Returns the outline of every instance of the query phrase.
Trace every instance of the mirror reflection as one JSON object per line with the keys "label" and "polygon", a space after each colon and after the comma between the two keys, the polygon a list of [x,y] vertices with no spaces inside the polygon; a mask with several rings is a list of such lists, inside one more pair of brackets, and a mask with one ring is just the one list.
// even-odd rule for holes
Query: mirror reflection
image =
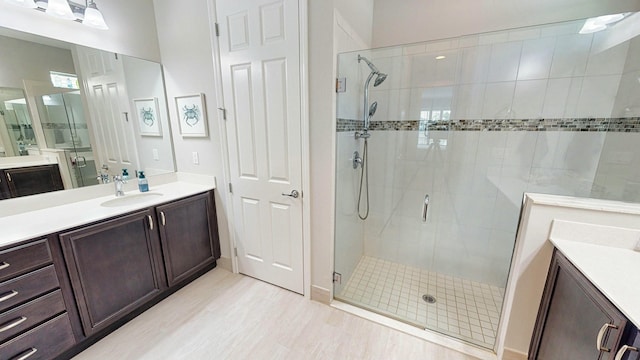
{"label": "mirror reflection", "polygon": [[[7,55],[0,64],[0,181],[0,198],[8,198],[61,189],[60,182],[66,190],[111,181],[112,176],[122,174],[125,168],[131,178],[141,171],[148,175],[162,174],[175,171],[174,159],[161,66],[157,63],[66,43],[0,28],[0,45]],[[29,189],[28,182],[39,182],[38,191]],[[27,183],[17,184],[15,179],[22,179]],[[37,178],[29,178],[30,173],[36,174]],[[139,115],[136,109],[145,109]],[[41,185],[50,182],[51,187]]]}

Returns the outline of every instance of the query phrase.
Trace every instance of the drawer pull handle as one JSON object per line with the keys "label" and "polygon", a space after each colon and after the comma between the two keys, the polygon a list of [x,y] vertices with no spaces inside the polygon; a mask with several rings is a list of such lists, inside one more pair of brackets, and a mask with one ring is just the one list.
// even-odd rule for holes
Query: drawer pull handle
{"label": "drawer pull handle", "polygon": [[605,323],[601,328],[598,333],[597,338],[597,342],[596,346],[598,351],[610,352],[612,350],[602,346],[602,341],[604,337],[605,334],[609,328],[617,329],[618,327],[614,325],[607,323]]}
{"label": "drawer pull handle", "polygon": [[622,360],[623,357],[625,353],[629,350],[638,352],[639,350],[640,349],[627,345],[623,345],[617,353],[614,360]]}
{"label": "drawer pull handle", "polygon": [[161,218],[161,222],[164,227],[166,224],[166,219],[165,215],[163,211],[160,212]]}
{"label": "drawer pull handle", "polygon": [[10,360],[25,360],[27,359],[37,352],[37,348],[32,347],[32,348],[29,349],[20,354]]}
{"label": "drawer pull handle", "polygon": [[147,215],[149,223],[150,230],[153,230],[154,229],[154,225],[153,218],[149,215]]}
{"label": "drawer pull handle", "polygon": [[11,322],[6,323],[1,327],[0,328],[0,332],[3,332],[15,327],[27,320],[27,317],[22,316],[20,317],[15,319],[10,321]]}
{"label": "drawer pull handle", "polygon": [[11,265],[9,263],[2,261],[4,262],[0,263],[0,270],[2,270],[7,268]]}
{"label": "drawer pull handle", "polygon": [[12,298],[17,295],[18,295],[18,292],[14,290],[11,290],[11,291],[4,293],[0,295],[0,302],[3,302]]}

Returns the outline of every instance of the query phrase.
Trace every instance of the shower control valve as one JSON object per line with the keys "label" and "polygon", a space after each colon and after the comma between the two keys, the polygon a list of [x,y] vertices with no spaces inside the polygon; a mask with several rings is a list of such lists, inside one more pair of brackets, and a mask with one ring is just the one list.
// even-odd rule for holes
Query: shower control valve
{"label": "shower control valve", "polygon": [[360,156],[358,152],[359,151],[354,151],[353,156],[353,169],[357,169],[359,164],[361,167],[362,165],[363,160]]}

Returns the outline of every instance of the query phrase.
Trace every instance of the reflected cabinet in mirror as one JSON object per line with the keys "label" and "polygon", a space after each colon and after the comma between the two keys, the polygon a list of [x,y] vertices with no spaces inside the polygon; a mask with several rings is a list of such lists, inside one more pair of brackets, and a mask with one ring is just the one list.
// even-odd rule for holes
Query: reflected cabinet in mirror
{"label": "reflected cabinet in mirror", "polygon": [[[0,187],[4,188],[2,199],[45,192],[42,187],[31,193],[27,190],[13,194],[7,189],[12,185],[20,186],[8,174],[19,169],[22,173],[45,165],[54,170],[53,178],[60,178],[65,190],[111,181],[112,176],[121,174],[125,168],[131,177],[142,171],[151,176],[175,171],[174,158],[161,64],[148,61],[0,28],[0,45],[4,51],[3,60],[0,64]],[[55,180],[56,186],[51,186],[50,191],[63,189]]]}

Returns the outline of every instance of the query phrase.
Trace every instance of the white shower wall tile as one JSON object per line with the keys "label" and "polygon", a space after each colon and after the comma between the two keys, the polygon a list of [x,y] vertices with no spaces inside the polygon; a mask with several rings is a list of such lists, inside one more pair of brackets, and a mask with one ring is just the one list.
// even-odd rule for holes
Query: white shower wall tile
{"label": "white shower wall tile", "polygon": [[576,111],[576,117],[609,117],[612,112],[622,75],[609,75],[607,76],[589,76],[584,78],[581,92]]}
{"label": "white shower wall tile", "polygon": [[629,47],[629,42],[625,41],[621,43],[618,38],[619,34],[608,31],[602,32],[594,33],[593,41],[586,69],[586,76],[613,75],[618,75],[623,73]]}
{"label": "white shower wall tile", "polygon": [[486,85],[485,83],[474,83],[476,84],[459,85],[456,95],[455,107],[452,110],[452,118],[461,119],[477,119],[482,118],[482,114],[484,102],[484,97]]}
{"label": "white shower wall tile", "polygon": [[547,85],[546,91],[544,93],[544,102],[541,116],[544,118],[559,118],[563,117],[570,87],[571,87],[571,78],[559,78],[557,79],[549,79]]}
{"label": "white shower wall tile", "polygon": [[542,80],[533,80],[517,81],[513,98],[512,109],[512,114],[516,115],[511,117],[520,118],[524,119],[541,117],[545,98],[545,93],[547,89],[547,79]]}
{"label": "white shower wall tile", "polygon": [[486,85],[484,97],[484,102],[482,114],[482,119],[494,119],[517,118],[518,115],[512,113],[512,106],[515,87],[515,81],[509,81],[505,82],[493,82]]}
{"label": "white shower wall tile", "polygon": [[574,33],[570,35],[559,36],[557,40],[550,71],[550,78],[572,77],[579,76],[583,76],[585,73],[593,36],[592,34],[580,34]]}
{"label": "white shower wall tile", "polygon": [[524,42],[518,70],[517,81],[524,80],[547,79],[549,76],[556,43],[556,38],[548,38],[535,38]]}
{"label": "white shower wall tile", "polygon": [[491,58],[487,81],[491,83],[500,82],[515,81],[517,77],[522,47],[522,42],[509,42],[507,43],[499,43],[492,45]]}
{"label": "white shower wall tile", "polygon": [[640,77],[640,71],[634,70],[635,71],[628,72],[622,75],[614,106],[612,113],[612,117],[636,117],[640,116],[640,98],[636,95],[640,93],[640,83],[638,80]]}
{"label": "white shower wall tile", "polygon": [[564,118],[575,118],[579,116],[578,107],[581,93],[582,93],[583,77],[572,77],[571,83],[567,97],[564,115]]}
{"label": "white shower wall tile", "polygon": [[491,45],[486,45],[484,46],[476,46],[463,49],[461,57],[460,82],[462,84],[485,83],[487,79],[491,57]]}

